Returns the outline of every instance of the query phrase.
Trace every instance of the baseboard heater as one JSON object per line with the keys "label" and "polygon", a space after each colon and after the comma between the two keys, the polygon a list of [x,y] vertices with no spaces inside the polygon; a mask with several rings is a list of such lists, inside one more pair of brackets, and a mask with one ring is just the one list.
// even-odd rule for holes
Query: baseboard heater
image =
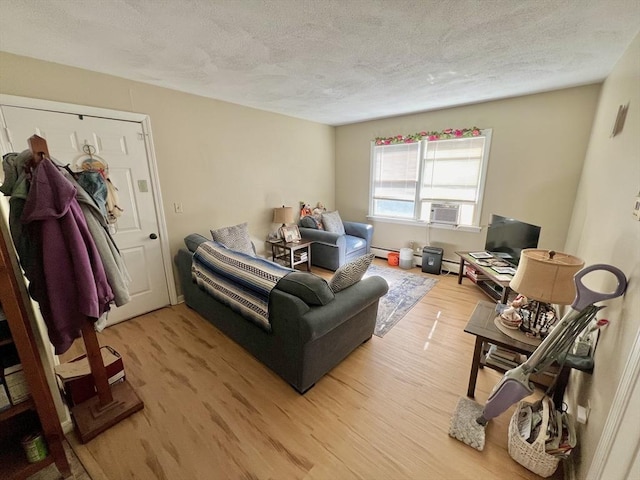
{"label": "baseboard heater", "polygon": [[[459,270],[459,261],[452,260],[443,258],[442,263],[442,269],[450,273],[458,274]],[[378,258],[386,260],[389,252],[399,252],[399,250],[390,249],[378,247],[371,247],[371,252]],[[422,267],[422,254],[414,253],[414,262],[415,266]]]}

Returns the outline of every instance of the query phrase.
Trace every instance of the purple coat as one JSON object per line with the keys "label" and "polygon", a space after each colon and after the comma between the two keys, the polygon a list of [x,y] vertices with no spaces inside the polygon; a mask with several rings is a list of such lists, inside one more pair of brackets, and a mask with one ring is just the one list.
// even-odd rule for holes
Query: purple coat
{"label": "purple coat", "polygon": [[81,209],[76,198],[76,189],[49,159],[44,159],[35,168],[29,192],[23,212],[22,221],[27,227],[28,232],[40,246],[37,253],[42,255],[42,278],[29,278],[32,296],[39,302],[43,317],[47,325],[49,338],[55,349],[56,354],[64,353],[81,334],[81,322],[94,321],[107,310],[114,297],[107,280],[101,260]]}

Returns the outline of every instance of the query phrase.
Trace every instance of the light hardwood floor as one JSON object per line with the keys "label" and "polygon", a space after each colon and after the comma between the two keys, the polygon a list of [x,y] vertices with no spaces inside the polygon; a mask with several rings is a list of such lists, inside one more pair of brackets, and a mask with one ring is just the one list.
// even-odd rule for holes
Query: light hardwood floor
{"label": "light hardwood floor", "polygon": [[[111,345],[123,355],[128,380],[145,403],[144,410],[123,421],[83,446],[72,440],[75,450],[94,480],[147,479],[295,479],[318,480],[369,479],[536,479],[540,478],[512,460],[507,453],[507,427],[514,407],[489,423],[485,451],[477,451],[448,436],[449,419],[459,397],[466,394],[474,338],[462,331],[477,301],[487,298],[467,280],[459,287],[456,275],[442,275],[434,288],[383,338],[372,337],[303,396],[183,304],[167,308],[110,327],[99,336],[101,343]],[[483,404],[501,374],[486,368],[479,373],[475,399]],[[417,267],[411,272],[423,275]],[[555,478],[562,478],[560,467]],[[317,270],[325,277],[331,273]]]}

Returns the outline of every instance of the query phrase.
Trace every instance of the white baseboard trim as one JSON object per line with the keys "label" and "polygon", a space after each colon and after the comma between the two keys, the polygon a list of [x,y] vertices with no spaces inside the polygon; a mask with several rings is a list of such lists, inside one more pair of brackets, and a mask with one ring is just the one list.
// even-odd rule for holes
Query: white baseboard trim
{"label": "white baseboard trim", "polygon": [[64,434],[68,434],[72,432],[74,427],[73,423],[71,419],[64,421],[61,424],[62,429]]}
{"label": "white baseboard trim", "polygon": [[[442,263],[442,270],[452,273],[458,274],[459,270],[459,262],[443,258]],[[377,247],[371,247],[371,252],[375,254],[376,257],[383,259],[387,259],[389,252],[399,252],[398,250],[388,249]],[[414,260],[415,266],[422,267],[422,255],[414,253]]]}

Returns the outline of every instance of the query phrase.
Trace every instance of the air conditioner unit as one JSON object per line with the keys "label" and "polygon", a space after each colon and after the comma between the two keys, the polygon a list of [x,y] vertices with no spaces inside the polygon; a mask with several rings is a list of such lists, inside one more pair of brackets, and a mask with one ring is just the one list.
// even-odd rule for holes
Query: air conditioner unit
{"label": "air conditioner unit", "polygon": [[439,223],[444,224],[457,225],[459,220],[459,204],[432,204],[431,208],[430,223]]}

